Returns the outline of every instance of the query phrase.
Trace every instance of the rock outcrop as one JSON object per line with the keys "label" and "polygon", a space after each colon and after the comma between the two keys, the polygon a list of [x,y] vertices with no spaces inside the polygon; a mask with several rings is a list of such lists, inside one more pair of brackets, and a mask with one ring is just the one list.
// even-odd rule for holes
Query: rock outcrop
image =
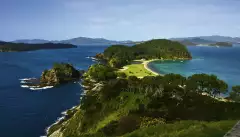
{"label": "rock outcrop", "polygon": [[45,70],[42,74],[40,80],[40,84],[46,86],[50,86],[48,85],[54,86],[60,84],[66,83],[72,81],[77,80],[81,77],[84,72],[85,71],[79,71],[74,68],[71,64],[66,64],[62,63],[58,64],[59,63],[55,64],[54,64],[53,68],[48,70]]}

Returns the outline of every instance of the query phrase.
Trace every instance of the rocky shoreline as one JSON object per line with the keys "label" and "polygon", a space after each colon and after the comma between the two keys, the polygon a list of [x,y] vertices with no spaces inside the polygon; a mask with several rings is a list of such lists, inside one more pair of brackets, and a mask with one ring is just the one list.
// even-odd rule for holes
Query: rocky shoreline
{"label": "rocky shoreline", "polygon": [[[46,136],[53,137],[63,137],[62,132],[60,131],[62,124],[63,126],[65,121],[66,122],[73,117],[75,113],[79,110],[80,110],[81,102],[79,105],[75,106],[70,109],[66,110],[61,113],[62,115],[62,117],[59,117],[56,121],[56,122],[51,125],[50,126],[46,128]],[[85,94],[89,91],[95,91],[100,90],[103,85],[102,83],[97,83],[95,80],[87,78],[83,78],[79,84],[83,87],[83,92],[81,93],[80,102]],[[51,131],[52,129],[53,131],[53,132]]]}

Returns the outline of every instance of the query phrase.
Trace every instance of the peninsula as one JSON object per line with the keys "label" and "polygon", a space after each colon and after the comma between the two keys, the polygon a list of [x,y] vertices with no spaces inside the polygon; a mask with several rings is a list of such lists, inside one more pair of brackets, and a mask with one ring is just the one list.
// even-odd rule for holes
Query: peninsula
{"label": "peninsula", "polygon": [[82,84],[84,88],[84,94],[81,98],[81,103],[76,107],[67,111],[65,118],[51,126],[47,131],[47,136],[54,137],[121,137],[158,137],[159,135],[175,137],[179,136],[190,137],[204,137],[223,136],[240,118],[240,104],[232,99],[240,97],[240,90],[239,86],[234,87],[233,92],[229,98],[224,100],[213,98],[222,93],[226,93],[229,87],[225,82],[214,75],[202,74],[195,74],[188,77],[184,77],[178,74],[167,74],[163,76],[151,74],[145,76],[140,79],[135,75],[129,75],[124,72],[123,66],[134,64],[137,60],[164,59],[191,59],[191,55],[188,51],[185,46],[177,42],[173,42],[168,40],[152,40],[130,47],[119,45],[115,45],[107,48],[102,54],[96,56],[103,62],[92,65],[84,74],[82,78]]}
{"label": "peninsula", "polygon": [[0,42],[0,52],[14,52],[27,51],[31,51],[44,49],[48,50],[46,49],[57,49],[72,48],[76,48],[78,47],[70,44],[53,43],[49,43],[35,44],[18,43],[4,42]]}

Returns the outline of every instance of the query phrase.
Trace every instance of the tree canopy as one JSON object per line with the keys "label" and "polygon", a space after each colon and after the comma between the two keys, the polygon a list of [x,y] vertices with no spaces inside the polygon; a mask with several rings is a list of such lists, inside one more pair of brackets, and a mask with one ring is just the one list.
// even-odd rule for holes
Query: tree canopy
{"label": "tree canopy", "polygon": [[101,81],[105,81],[110,79],[114,79],[118,76],[117,75],[115,72],[113,68],[105,65],[99,64],[95,64],[91,66],[90,67],[85,75],[90,77],[96,80]]}
{"label": "tree canopy", "polygon": [[164,39],[155,39],[157,40],[152,40],[131,46],[118,45],[114,45],[109,47],[105,50],[103,55],[105,59],[109,61],[110,66],[114,67],[119,68],[131,62],[132,60],[137,59],[143,59],[141,58],[148,59],[191,59],[191,55],[188,51],[186,47],[178,42],[176,42]]}

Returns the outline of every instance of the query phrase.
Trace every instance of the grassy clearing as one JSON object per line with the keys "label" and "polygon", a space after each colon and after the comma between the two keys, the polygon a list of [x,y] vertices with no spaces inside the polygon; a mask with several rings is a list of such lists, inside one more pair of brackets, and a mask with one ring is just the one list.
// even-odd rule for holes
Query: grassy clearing
{"label": "grassy clearing", "polygon": [[226,132],[232,128],[236,123],[238,121],[232,120],[227,120],[229,121],[209,122],[189,121],[183,121],[177,122],[173,124],[163,124],[155,126],[153,126],[142,129],[137,130],[131,133],[127,134],[121,137],[220,137],[224,136]]}
{"label": "grassy clearing", "polygon": [[144,64],[132,64],[130,65],[124,66],[128,68],[120,72],[124,72],[127,76],[135,76],[139,77],[150,76],[155,76],[155,74],[153,74],[153,73],[149,71],[144,68]]}

